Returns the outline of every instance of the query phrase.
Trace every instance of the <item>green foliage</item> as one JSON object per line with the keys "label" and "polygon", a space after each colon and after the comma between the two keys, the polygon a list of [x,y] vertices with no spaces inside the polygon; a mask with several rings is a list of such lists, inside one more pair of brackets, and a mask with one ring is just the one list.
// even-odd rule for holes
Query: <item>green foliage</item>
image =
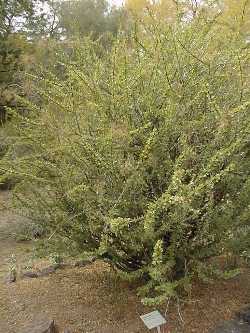
{"label": "green foliage", "polygon": [[[41,24],[48,26],[48,22],[42,22],[41,19],[42,14],[38,9],[46,3],[46,1],[34,0],[2,0],[0,3],[0,159],[4,154],[8,146],[8,127],[6,123],[9,119],[6,115],[6,109],[10,108],[20,112],[24,111],[23,105],[16,100],[16,94],[32,97],[32,88],[29,81],[24,74],[27,71],[34,71],[34,63],[40,60],[38,55],[39,49],[38,45],[35,46],[33,38],[39,31],[41,37],[46,36],[45,31],[42,35]],[[13,177],[3,179],[1,171],[0,174],[0,189],[8,189],[16,182]]]}
{"label": "green foliage", "polygon": [[15,239],[17,241],[27,241],[39,238],[43,236],[44,231],[40,225],[36,223],[32,223],[31,221],[21,221],[23,222],[19,222],[15,229],[13,230],[12,235]]}
{"label": "green foliage", "polygon": [[52,253],[50,257],[50,259],[53,265],[54,264],[59,265],[63,263],[63,258],[59,255],[61,254],[56,253]]}
{"label": "green foliage", "polygon": [[[170,26],[151,17],[144,24],[136,25],[131,38],[120,36],[109,51],[100,43],[85,39],[80,48],[74,49],[70,59],[66,55],[62,65],[64,77],[45,72],[37,87],[43,107],[23,100],[30,112],[26,115],[14,114],[13,125],[16,133],[13,137],[11,147],[0,164],[7,177],[14,175],[20,180],[15,189],[17,203],[26,215],[44,228],[49,236],[47,243],[54,241],[64,245],[65,253],[73,249],[81,253],[90,253],[107,260],[131,279],[139,277],[143,278],[144,286],[139,291],[147,304],[161,303],[181,290],[188,291],[193,277],[211,275],[206,259],[212,256],[229,253],[234,250],[233,243],[238,236],[249,235],[249,167],[250,163],[249,142],[249,78],[247,74],[249,62],[249,50],[244,39],[236,32],[222,28],[212,21],[198,17],[187,23],[178,23]],[[13,160],[13,155],[21,147],[24,153]]]}
{"label": "green foliage", "polygon": [[8,267],[9,272],[14,274],[15,276],[17,273],[17,260],[15,255],[13,254],[7,259]]}
{"label": "green foliage", "polygon": [[5,111],[6,107],[17,107],[17,102],[15,96],[17,92],[21,93],[23,89],[21,88],[20,84],[23,80],[20,74],[24,69],[25,65],[25,52],[28,58],[31,53],[32,49],[29,45],[25,37],[19,34],[12,34],[2,40],[0,36],[0,126],[6,119]]}

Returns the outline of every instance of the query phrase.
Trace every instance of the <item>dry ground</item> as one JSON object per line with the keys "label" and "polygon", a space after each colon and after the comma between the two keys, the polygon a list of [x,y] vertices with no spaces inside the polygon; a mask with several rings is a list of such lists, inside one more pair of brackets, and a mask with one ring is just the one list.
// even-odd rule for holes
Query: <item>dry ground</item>
{"label": "dry ground", "polygon": [[[13,252],[16,256],[18,262],[22,264],[32,255],[32,243],[17,243],[9,236],[19,218],[5,208],[0,213],[0,333],[17,333],[21,330],[31,321],[42,317],[55,319],[61,329],[68,327],[75,333],[147,333],[140,321],[139,315],[152,309],[143,307],[136,295],[136,290],[127,284],[116,279],[106,264],[97,262],[84,268],[65,268],[48,277],[36,279],[19,279],[16,283],[8,285],[2,282],[8,267],[6,260]],[[185,324],[181,325],[177,309],[174,305],[170,305],[168,316],[169,324],[166,332],[193,333],[205,333],[219,321],[230,318],[235,311],[250,302],[250,270],[245,269],[239,276],[229,281],[221,281],[211,285],[200,284],[195,286],[192,292],[191,298],[181,305],[179,309]],[[0,192],[0,202],[8,202],[8,195]]]}

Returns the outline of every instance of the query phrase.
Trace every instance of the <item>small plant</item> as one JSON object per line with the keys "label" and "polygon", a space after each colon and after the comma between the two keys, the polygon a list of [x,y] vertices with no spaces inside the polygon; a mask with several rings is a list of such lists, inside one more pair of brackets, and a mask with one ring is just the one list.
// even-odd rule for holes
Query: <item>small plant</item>
{"label": "small plant", "polygon": [[13,283],[16,279],[17,273],[17,260],[15,255],[13,253],[7,260],[8,266],[8,270],[10,279],[12,279]]}
{"label": "small plant", "polygon": [[42,237],[42,236],[44,232],[43,227],[36,223],[32,222],[25,221],[18,224],[18,226],[13,234],[14,238],[18,241],[28,241]]}
{"label": "small plant", "polygon": [[25,265],[24,264],[24,269],[27,270],[29,270],[33,268],[33,260],[31,257]]}
{"label": "small plant", "polygon": [[63,257],[58,253],[52,253],[50,256],[50,261],[54,264],[58,265],[62,263],[63,261]]}

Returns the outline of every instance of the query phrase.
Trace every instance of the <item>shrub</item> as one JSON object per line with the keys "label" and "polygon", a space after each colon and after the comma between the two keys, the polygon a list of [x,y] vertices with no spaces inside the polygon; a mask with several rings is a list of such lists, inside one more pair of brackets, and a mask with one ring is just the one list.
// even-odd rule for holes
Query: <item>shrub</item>
{"label": "shrub", "polygon": [[[13,120],[17,135],[13,139],[11,148],[2,161],[2,167],[9,176],[14,175],[20,180],[15,189],[17,200],[23,212],[46,229],[50,241],[60,241],[67,253],[72,249],[82,253],[90,253],[107,260],[128,278],[143,278],[144,287],[139,291],[147,304],[164,302],[168,296],[175,296],[178,290],[187,289],[194,276],[204,277],[213,273],[207,261],[208,257],[233,252],[235,236],[241,237],[241,231],[249,220],[249,193],[250,189],[249,168],[249,80],[247,73],[249,47],[237,32],[220,27],[214,22],[198,17],[191,22],[168,25],[151,17],[144,23],[135,25],[135,30],[129,38],[121,35],[110,50],[103,49],[100,43],[85,39],[79,47],[75,49],[70,60],[65,54],[63,78],[44,72],[37,89],[43,102],[42,108],[26,101],[29,113],[24,116],[17,114]],[[13,161],[11,157],[17,147],[25,147],[24,154]]]}

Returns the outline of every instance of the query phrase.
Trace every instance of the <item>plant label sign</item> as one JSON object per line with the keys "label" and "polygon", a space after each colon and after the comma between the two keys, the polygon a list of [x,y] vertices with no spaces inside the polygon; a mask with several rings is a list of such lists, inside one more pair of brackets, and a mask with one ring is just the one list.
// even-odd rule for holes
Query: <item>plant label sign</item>
{"label": "plant label sign", "polygon": [[155,310],[155,311],[149,313],[141,316],[140,317],[147,328],[151,330],[152,329],[157,328],[157,331],[161,333],[160,326],[166,324],[166,320],[161,314],[159,311]]}

